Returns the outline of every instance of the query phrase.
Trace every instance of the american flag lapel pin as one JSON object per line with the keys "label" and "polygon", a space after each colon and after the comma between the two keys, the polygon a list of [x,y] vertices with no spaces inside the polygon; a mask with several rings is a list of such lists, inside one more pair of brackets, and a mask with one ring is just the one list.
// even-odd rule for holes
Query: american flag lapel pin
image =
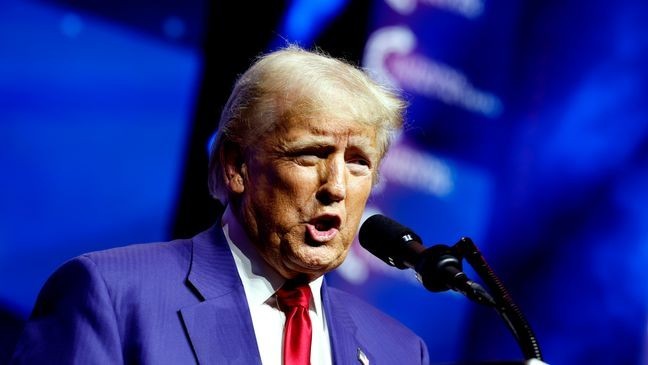
{"label": "american flag lapel pin", "polygon": [[357,352],[359,362],[363,365],[369,365],[369,360],[365,353],[359,348],[358,347]]}

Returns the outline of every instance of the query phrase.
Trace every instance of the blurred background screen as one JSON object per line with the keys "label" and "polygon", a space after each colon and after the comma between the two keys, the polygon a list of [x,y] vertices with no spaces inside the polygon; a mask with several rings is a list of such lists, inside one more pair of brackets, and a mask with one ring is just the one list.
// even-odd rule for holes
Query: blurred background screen
{"label": "blurred background screen", "polygon": [[[648,3],[642,0],[601,1],[373,0],[301,0],[248,3],[196,0],[112,0],[4,0],[0,8],[0,364],[8,356],[45,280],[63,261],[85,252],[129,244],[191,236],[211,226],[220,208],[207,194],[207,147],[234,80],[261,53],[291,43],[318,48],[369,70],[374,78],[401,89],[410,105],[406,125],[383,164],[380,178],[364,214],[382,213],[412,228],[427,244],[454,244],[462,235],[471,237],[508,288],[535,331],[546,361],[552,364],[648,364]],[[327,278],[330,284],[355,293],[409,326],[427,342],[433,363],[522,359],[516,343],[496,313],[453,292],[428,293],[410,272],[389,267],[354,244],[346,262]]]}

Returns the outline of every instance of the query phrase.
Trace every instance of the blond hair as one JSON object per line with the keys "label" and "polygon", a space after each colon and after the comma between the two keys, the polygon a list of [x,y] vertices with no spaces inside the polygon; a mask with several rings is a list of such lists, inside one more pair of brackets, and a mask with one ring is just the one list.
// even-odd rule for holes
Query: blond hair
{"label": "blond hair", "polygon": [[292,45],[260,57],[237,81],[222,112],[216,136],[210,148],[209,175],[209,189],[213,197],[226,204],[227,194],[219,152],[225,143],[233,143],[244,151],[257,142],[260,137],[271,130],[286,118],[311,118],[322,116],[333,119],[352,120],[375,127],[381,159],[388,149],[395,133],[403,126],[403,115],[406,105],[396,92],[376,83],[361,69],[342,60],[331,57],[319,51],[309,51]]}

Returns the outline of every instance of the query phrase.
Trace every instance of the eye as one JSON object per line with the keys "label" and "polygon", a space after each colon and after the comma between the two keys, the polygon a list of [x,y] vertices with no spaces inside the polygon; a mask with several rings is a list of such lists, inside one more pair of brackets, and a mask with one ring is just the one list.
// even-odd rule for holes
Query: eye
{"label": "eye", "polygon": [[316,164],[318,162],[319,158],[319,157],[313,154],[297,154],[299,155],[293,156],[294,159],[298,164],[307,166]]}
{"label": "eye", "polygon": [[370,163],[367,159],[361,158],[354,158],[347,160],[347,164],[348,163],[356,165],[370,167]]}
{"label": "eye", "polygon": [[351,173],[359,175],[365,175],[370,173],[372,165],[369,159],[362,156],[352,156],[347,158],[346,162],[349,169]]}
{"label": "eye", "polygon": [[310,148],[306,148],[292,151],[289,155],[294,161],[301,165],[309,166],[316,164],[319,160],[324,159],[332,152],[327,148],[314,147]]}

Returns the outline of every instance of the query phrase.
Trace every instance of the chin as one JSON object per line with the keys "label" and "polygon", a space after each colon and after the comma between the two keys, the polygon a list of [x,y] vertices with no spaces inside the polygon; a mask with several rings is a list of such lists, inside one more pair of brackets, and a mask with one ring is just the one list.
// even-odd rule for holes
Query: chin
{"label": "chin", "polygon": [[338,267],[342,263],[343,259],[338,252],[325,252],[328,251],[334,251],[329,247],[324,246],[316,247],[310,247],[310,246],[293,257],[289,261],[295,270],[306,274],[317,274],[322,275]]}

